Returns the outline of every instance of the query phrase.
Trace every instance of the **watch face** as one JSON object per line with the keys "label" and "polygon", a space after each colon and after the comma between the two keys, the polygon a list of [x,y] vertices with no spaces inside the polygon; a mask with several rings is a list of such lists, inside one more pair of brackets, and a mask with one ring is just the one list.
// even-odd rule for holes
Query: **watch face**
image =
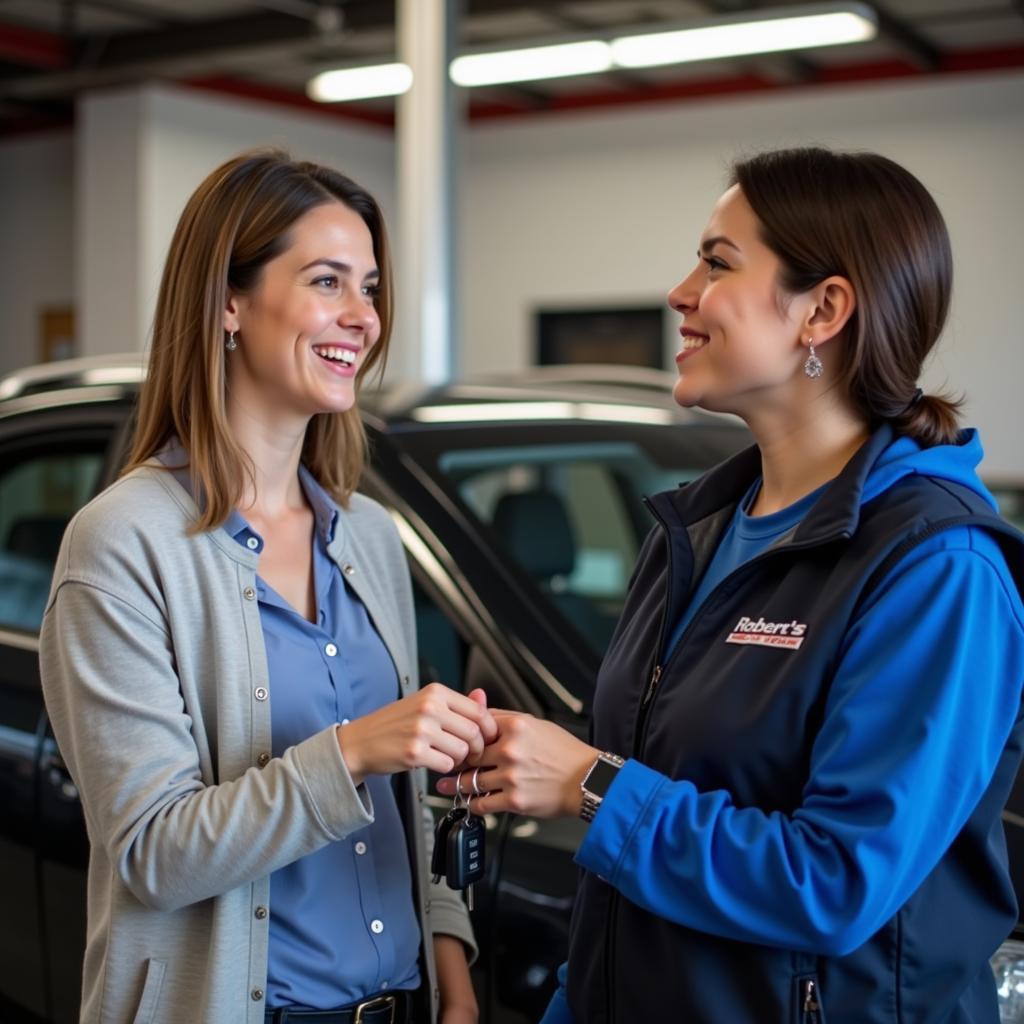
{"label": "watch face", "polygon": [[585,783],[585,790],[603,799],[619,771],[618,767],[603,760],[598,760],[592,769]]}

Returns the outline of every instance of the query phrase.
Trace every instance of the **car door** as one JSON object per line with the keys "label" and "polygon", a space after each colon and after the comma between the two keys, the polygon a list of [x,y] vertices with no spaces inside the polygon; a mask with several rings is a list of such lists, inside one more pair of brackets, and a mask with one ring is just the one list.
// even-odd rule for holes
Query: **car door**
{"label": "car door", "polygon": [[[54,562],[66,522],[96,491],[106,477],[108,450],[118,417],[81,409],[36,410],[0,419],[0,800],[0,902],[4,907],[4,926],[0,931],[0,1019],[17,1020],[25,1010],[51,1021],[76,1021],[84,934],[84,873],[86,841],[77,795],[48,731],[38,672],[38,632],[49,591]],[[62,860],[77,858],[73,884],[57,891],[54,882],[54,852]]]}
{"label": "car door", "polygon": [[[413,583],[420,674],[423,681],[438,680],[464,693],[479,686],[486,691],[490,705],[550,717],[583,736],[587,730],[587,719],[568,705],[561,713],[536,696],[545,688],[536,676],[541,664],[532,664],[510,640],[505,620],[511,595],[502,603],[484,597],[463,570],[476,561],[472,538],[455,528],[459,519],[449,511],[433,516],[430,496],[417,489],[388,458],[387,441],[378,438],[374,445],[375,469],[363,488],[391,510],[409,559]],[[582,822],[551,822],[490,815],[485,817],[487,863],[484,881],[475,887],[472,921],[481,953],[472,971],[483,1020],[493,1024],[521,1024],[538,1019],[554,988],[556,967],[566,958],[569,916],[577,878],[571,855],[582,835]],[[428,801],[437,820],[452,804],[436,794],[432,775]],[[450,531],[443,539],[431,527]]]}

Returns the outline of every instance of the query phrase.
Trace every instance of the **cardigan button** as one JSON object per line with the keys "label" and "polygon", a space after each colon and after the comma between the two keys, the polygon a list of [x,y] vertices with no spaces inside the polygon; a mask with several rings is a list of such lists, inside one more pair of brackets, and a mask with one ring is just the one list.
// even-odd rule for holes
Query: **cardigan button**
{"label": "cardigan button", "polygon": [[257,766],[261,768],[265,767],[269,762],[271,758],[270,754],[266,752],[261,752],[257,758]]}
{"label": "cardigan button", "polygon": [[354,575],[356,571],[353,565],[349,564],[345,564],[342,568],[343,572],[346,576],[350,576]]}
{"label": "cardigan button", "polygon": [[254,696],[257,701],[265,701],[268,696],[268,690],[264,687],[257,687],[254,691]]}
{"label": "cardigan button", "polygon": [[265,919],[268,913],[266,907],[260,905],[255,908],[254,914],[257,920],[261,920]]}
{"label": "cardigan button", "polygon": [[264,991],[259,988],[254,988],[251,993],[251,997],[253,1001],[261,1001],[264,997]]}
{"label": "cardigan button", "polygon": [[246,586],[243,590],[243,595],[245,599],[251,601],[255,599],[257,595],[256,589],[251,586]]}

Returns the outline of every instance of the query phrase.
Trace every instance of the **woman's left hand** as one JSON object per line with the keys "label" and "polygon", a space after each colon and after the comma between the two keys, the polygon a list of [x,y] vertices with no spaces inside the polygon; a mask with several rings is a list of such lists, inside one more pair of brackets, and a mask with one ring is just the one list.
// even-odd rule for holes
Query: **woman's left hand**
{"label": "woman's left hand", "polygon": [[[474,814],[508,811],[539,818],[578,815],[582,800],[580,783],[600,752],[553,723],[517,712],[493,710],[499,732],[497,739],[486,747],[477,762],[483,766],[476,774],[477,789],[486,795],[472,797],[471,806]],[[470,767],[462,772],[461,787],[463,793],[471,793],[474,770]],[[438,784],[439,793],[454,795],[456,778],[444,778]]]}

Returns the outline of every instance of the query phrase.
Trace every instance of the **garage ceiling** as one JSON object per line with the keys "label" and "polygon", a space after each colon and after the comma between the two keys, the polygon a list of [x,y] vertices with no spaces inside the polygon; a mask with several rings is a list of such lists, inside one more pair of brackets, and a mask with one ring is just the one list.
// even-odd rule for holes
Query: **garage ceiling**
{"label": "garage ceiling", "polygon": [[[71,122],[75,95],[90,89],[161,80],[303,106],[315,106],[304,95],[305,82],[314,73],[337,65],[395,59],[395,0],[0,0],[0,134]],[[814,84],[1024,67],[1024,0],[881,0],[873,3],[882,30],[873,42],[795,53],[635,70],[471,90],[469,116],[479,118],[750,91],[810,87]],[[653,29],[688,19],[774,7],[780,4],[750,0],[463,0],[460,47],[538,44],[589,31]],[[393,119],[393,99],[330,107],[335,115],[388,123]]]}

